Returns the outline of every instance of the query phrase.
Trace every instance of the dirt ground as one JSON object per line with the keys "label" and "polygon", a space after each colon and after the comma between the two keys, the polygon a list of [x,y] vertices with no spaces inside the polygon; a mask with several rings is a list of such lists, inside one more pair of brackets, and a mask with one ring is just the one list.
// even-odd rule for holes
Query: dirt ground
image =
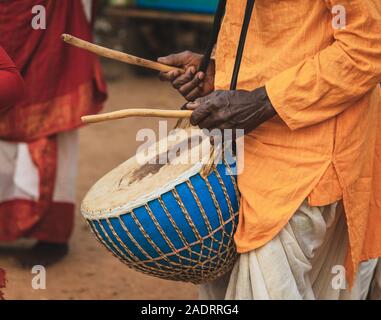
{"label": "dirt ground", "polygon": [[[76,228],[70,243],[71,247],[70,253],[62,262],[47,269],[47,290],[33,290],[31,284],[33,276],[30,270],[26,270],[19,267],[12,256],[12,251],[0,253],[0,266],[6,270],[8,281],[5,295],[5,299],[197,299],[197,287],[193,285],[162,280],[146,276],[129,269],[115,258],[97,242],[84,222],[78,210],[81,200],[92,185],[106,173],[133,155],[139,143],[134,140],[137,130],[141,128],[158,128],[158,121],[153,119],[144,120],[135,118],[88,126],[80,130],[80,158],[79,165]],[[178,108],[184,101],[168,84],[162,83],[153,77],[138,77],[124,70],[119,64],[114,72],[123,74],[122,78],[109,82],[109,98],[104,111],[110,111],[125,108],[145,107],[150,108]]]}

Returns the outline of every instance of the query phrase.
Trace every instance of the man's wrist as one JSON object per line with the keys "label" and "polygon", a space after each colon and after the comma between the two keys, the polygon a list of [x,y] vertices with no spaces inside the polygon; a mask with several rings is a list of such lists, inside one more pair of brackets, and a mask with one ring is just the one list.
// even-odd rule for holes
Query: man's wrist
{"label": "man's wrist", "polygon": [[272,104],[270,99],[267,93],[266,87],[264,86],[254,90],[255,98],[257,102],[256,104],[258,107],[258,105],[262,108],[264,121],[266,121],[277,115],[277,114],[276,110]]}

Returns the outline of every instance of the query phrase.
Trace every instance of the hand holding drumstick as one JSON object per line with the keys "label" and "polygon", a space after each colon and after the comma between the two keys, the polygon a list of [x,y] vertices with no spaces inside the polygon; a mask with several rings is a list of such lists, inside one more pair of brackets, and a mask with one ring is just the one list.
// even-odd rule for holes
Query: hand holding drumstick
{"label": "hand holding drumstick", "polygon": [[175,89],[188,101],[193,101],[210,93],[214,90],[215,66],[215,61],[212,59],[205,69],[205,71],[200,70],[200,67],[203,61],[204,56],[190,51],[185,51],[180,53],[174,54],[164,57],[159,57],[158,62],[163,63],[169,66],[176,66],[185,70],[185,72],[179,70],[161,71],[159,77],[161,81],[169,81]]}
{"label": "hand holding drumstick", "polygon": [[[148,60],[114,50],[102,47],[67,34],[63,34],[62,39],[67,43],[77,47],[94,53],[98,55],[130,64],[139,66],[159,71],[164,73],[174,71],[179,74],[184,73],[183,69],[173,66],[169,66],[161,63]],[[152,117],[175,118],[189,118],[193,111],[183,110],[168,110],[146,109],[126,109],[113,112],[96,115],[91,115],[82,117],[82,122],[87,123],[94,123],[125,118],[132,117]]]}

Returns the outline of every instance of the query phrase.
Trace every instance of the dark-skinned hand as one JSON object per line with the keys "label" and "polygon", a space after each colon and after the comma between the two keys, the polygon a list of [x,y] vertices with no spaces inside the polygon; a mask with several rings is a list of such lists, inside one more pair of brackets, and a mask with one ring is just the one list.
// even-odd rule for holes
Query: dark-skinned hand
{"label": "dark-skinned hand", "polygon": [[190,120],[191,124],[195,126],[197,125],[201,128],[210,130],[215,129],[243,129],[246,134],[253,130],[261,124],[275,116],[276,112],[269,99],[265,87],[261,87],[253,91],[236,90],[236,91],[219,90],[212,93],[193,102],[190,102],[186,105],[187,109],[194,110]]}
{"label": "dark-skinned hand", "polygon": [[172,86],[188,101],[194,101],[197,97],[202,97],[212,92],[214,89],[215,61],[211,60],[206,73],[202,72],[197,72],[202,61],[203,55],[197,54],[190,51],[185,51],[177,54],[172,54],[168,56],[159,58],[158,62],[168,65],[179,67],[185,70],[184,72],[177,70],[166,72],[161,72],[159,75],[160,80],[171,82]]}

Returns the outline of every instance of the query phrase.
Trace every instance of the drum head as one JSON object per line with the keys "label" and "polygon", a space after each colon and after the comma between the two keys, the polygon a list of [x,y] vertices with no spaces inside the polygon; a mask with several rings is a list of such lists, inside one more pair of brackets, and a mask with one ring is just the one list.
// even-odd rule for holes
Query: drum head
{"label": "drum head", "polygon": [[165,138],[153,143],[146,143],[140,147],[136,155],[114,169],[98,181],[89,191],[83,200],[81,210],[83,215],[89,219],[96,219],[116,216],[127,212],[159,196],[190,177],[200,172],[204,164],[208,162],[210,157],[211,147],[209,138],[204,135],[200,129],[190,128],[186,130],[180,129],[174,131]]}

